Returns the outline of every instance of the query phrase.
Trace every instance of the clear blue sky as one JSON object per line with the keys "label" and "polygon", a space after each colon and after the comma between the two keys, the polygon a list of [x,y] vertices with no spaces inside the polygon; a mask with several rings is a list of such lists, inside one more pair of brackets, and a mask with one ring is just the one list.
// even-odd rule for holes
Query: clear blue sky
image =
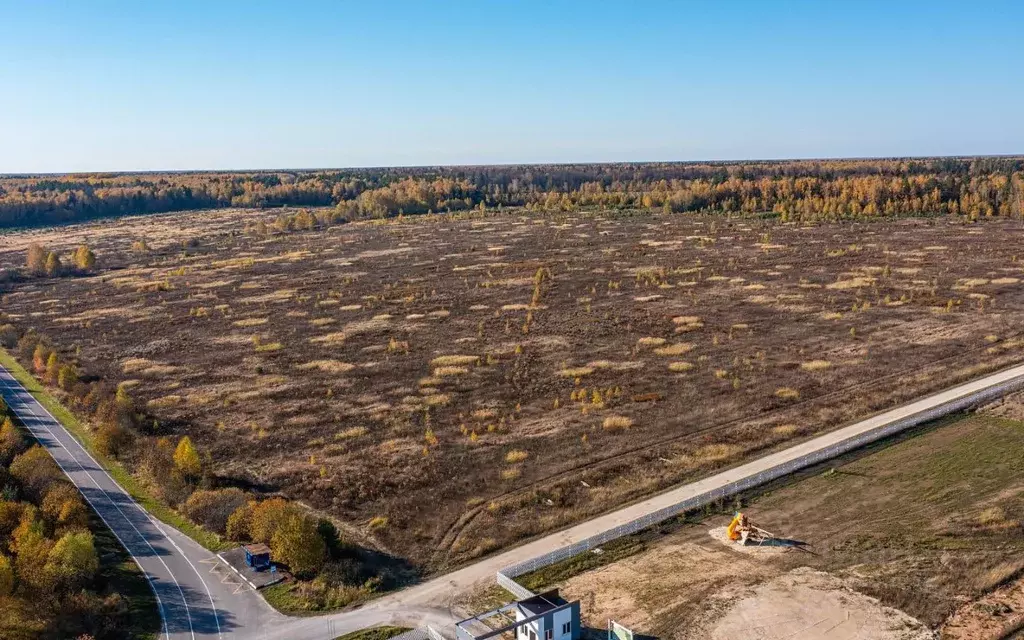
{"label": "clear blue sky", "polygon": [[384,165],[1024,153],[1024,2],[871,0],[647,2],[559,2],[555,0],[363,2],[92,1],[0,0],[0,172],[364,166]]}

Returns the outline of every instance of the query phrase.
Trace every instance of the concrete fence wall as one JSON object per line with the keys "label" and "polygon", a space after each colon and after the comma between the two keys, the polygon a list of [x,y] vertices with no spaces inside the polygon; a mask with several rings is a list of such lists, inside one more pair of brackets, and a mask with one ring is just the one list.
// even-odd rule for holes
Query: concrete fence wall
{"label": "concrete fence wall", "polygon": [[559,562],[596,548],[618,538],[639,532],[668,519],[710,504],[801,470],[826,461],[932,420],[993,401],[1008,393],[1024,388],[1024,376],[967,395],[850,438],[831,446],[780,464],[772,468],[711,490],[554,551],[501,569],[497,574],[497,583],[518,597],[532,593],[514,581],[513,578]]}

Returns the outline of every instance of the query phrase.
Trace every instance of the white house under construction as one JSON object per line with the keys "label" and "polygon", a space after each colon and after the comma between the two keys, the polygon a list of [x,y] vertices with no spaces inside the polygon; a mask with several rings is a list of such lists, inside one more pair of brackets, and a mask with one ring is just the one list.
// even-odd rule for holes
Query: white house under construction
{"label": "white house under construction", "polygon": [[556,589],[536,595],[461,621],[456,624],[456,636],[458,640],[485,640],[511,633],[516,640],[578,640],[580,633],[580,601],[569,602],[561,597]]}

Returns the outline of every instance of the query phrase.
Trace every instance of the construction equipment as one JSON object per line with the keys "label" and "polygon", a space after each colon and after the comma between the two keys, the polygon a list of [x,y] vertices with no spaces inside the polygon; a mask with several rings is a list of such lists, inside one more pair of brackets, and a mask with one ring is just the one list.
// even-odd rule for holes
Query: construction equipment
{"label": "construction equipment", "polygon": [[775,535],[753,524],[746,515],[741,512],[736,512],[726,531],[728,539],[739,543],[743,545],[752,544],[756,544],[760,545],[776,538]]}

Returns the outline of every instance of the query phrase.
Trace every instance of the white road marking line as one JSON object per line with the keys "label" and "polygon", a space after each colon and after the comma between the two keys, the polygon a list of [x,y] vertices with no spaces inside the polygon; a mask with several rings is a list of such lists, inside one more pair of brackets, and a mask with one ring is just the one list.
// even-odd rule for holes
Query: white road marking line
{"label": "white road marking line", "polygon": [[[29,415],[39,421],[43,428],[50,436],[67,454],[78,465],[80,469],[89,479],[98,490],[102,492],[109,502],[118,512],[149,548],[157,559],[164,567],[178,589],[181,596],[189,626],[190,635],[194,640],[195,634],[191,614],[184,592],[180,584],[177,580],[173,572],[149,541],[121,509],[106,490],[102,488],[93,476],[71,452],[60,438],[46,425],[46,421],[44,417],[37,414],[33,410]],[[42,408],[49,418],[61,426],[62,431],[64,429],[63,425],[22,385],[14,379],[17,384],[31,400],[34,405]],[[165,637],[169,638],[169,634],[167,626],[166,609],[163,605],[156,590],[155,586],[148,574],[146,574],[160,605],[161,614],[164,621],[163,627]],[[120,487],[116,482],[78,441],[68,434],[82,451],[89,457],[99,470],[101,470],[112,483]],[[113,528],[106,520],[88,497],[84,493],[82,494],[115,535],[116,538],[117,535]],[[4,389],[15,392],[15,394],[19,394],[18,389],[9,384],[8,380],[0,376]],[[145,572],[138,560],[123,541],[122,542],[128,552],[133,558],[142,571]],[[217,620],[218,637],[221,637],[218,616],[215,606],[213,610],[215,622]],[[70,475],[64,467],[55,457],[54,459],[65,474],[71,479]],[[35,430],[27,422],[23,420],[26,426],[35,436]],[[131,502],[145,514],[148,515],[132,498]],[[30,403],[23,399],[21,403],[33,407]],[[211,596],[207,586],[207,592],[213,606],[212,594]],[[0,367],[9,376],[14,377],[4,368]],[[177,546],[164,534],[164,535],[177,549]],[[186,559],[195,571],[194,565],[186,558]],[[132,497],[125,492],[125,496]],[[162,534],[165,533],[158,528]]]}
{"label": "white road marking line", "polygon": [[[40,408],[56,423],[61,426],[61,428],[71,439],[80,450],[93,462],[97,469],[103,473],[114,485],[119,487],[130,500],[131,504],[138,509],[141,514],[148,519],[172,546],[178,551],[182,558],[186,561],[196,574],[207,593],[208,598],[210,602],[213,615],[217,629],[218,638],[222,638],[221,628],[219,622],[219,615],[211,593],[208,586],[195,566],[183,551],[167,533],[156,519],[139,505],[129,493],[120,486],[106,470],[84,447],[79,441],[64,428],[62,423],[41,403],[22,385],[14,378],[12,374],[0,365],[0,368],[18,384],[31,399],[34,404]],[[73,459],[77,460],[58,438],[57,440]],[[125,518],[136,531],[138,530],[125,515]],[[112,502],[113,506],[118,509],[118,511],[124,515],[118,506]],[[191,617],[189,614],[190,630],[192,629],[191,621]],[[179,591],[182,589],[179,583]],[[83,466],[79,462],[79,467]],[[176,585],[178,583],[175,578]],[[8,381],[4,380],[5,384]],[[53,432],[50,432],[52,437]],[[92,479],[91,474],[89,479]],[[37,416],[41,419],[43,417]],[[167,566],[164,562],[165,568]],[[184,595],[182,591],[183,599]],[[94,485],[95,480],[93,479]],[[193,636],[194,639],[194,631]]]}
{"label": "white road marking line", "polygon": [[[155,597],[156,597],[161,616],[164,636],[169,639],[169,633],[167,625],[167,621],[166,610],[153,581],[150,576],[142,566],[138,559],[132,552],[124,541],[121,540],[113,526],[107,520],[89,497],[79,490],[90,505],[95,513],[98,515],[111,532],[119,541],[135,562],[146,578],[150,585]],[[31,425],[15,412],[15,414],[23,424],[37,440],[41,440]],[[82,467],[81,463],[78,463],[80,468],[104,494],[111,503],[112,506],[116,507],[110,499],[109,495],[99,487],[94,478]],[[51,456],[71,482],[74,484],[74,480],[72,479],[70,474],[56,457]],[[9,391],[13,391],[17,394],[17,389],[12,388],[2,376],[0,376],[0,382],[3,382],[3,389]],[[71,458],[77,462],[77,461],[66,448],[61,445]],[[41,420],[41,416],[37,416],[33,413],[31,417]],[[51,437],[59,443],[60,441],[51,433]],[[127,522],[127,519],[122,512],[121,514]],[[13,412],[13,407],[8,406]],[[187,602],[186,609],[187,611]]]}
{"label": "white road marking line", "polygon": [[[84,447],[79,441],[64,428],[62,423],[41,403],[22,385],[4,368],[0,365],[0,369],[3,369],[25,392],[31,398],[33,403],[40,408],[56,423],[61,426],[61,428],[71,439],[80,450],[91,460],[98,470],[104,474],[115,486],[119,487],[130,500],[131,504],[145,517],[149,520],[171,545],[178,551],[182,558],[186,561],[196,574],[207,593],[217,630],[218,638],[223,638],[219,621],[219,615],[211,593],[208,586],[195,566],[180,547],[176,543],[170,535],[168,535],[159,522],[147,511],[142,508],[128,492],[121,487],[98,461]],[[77,461],[77,460],[61,442],[63,448]],[[133,523],[126,517],[125,518],[133,528],[135,528]],[[192,627],[191,622],[191,616],[189,615],[190,631]],[[124,515],[116,504],[113,505]],[[180,585],[178,586],[181,591]]]}

